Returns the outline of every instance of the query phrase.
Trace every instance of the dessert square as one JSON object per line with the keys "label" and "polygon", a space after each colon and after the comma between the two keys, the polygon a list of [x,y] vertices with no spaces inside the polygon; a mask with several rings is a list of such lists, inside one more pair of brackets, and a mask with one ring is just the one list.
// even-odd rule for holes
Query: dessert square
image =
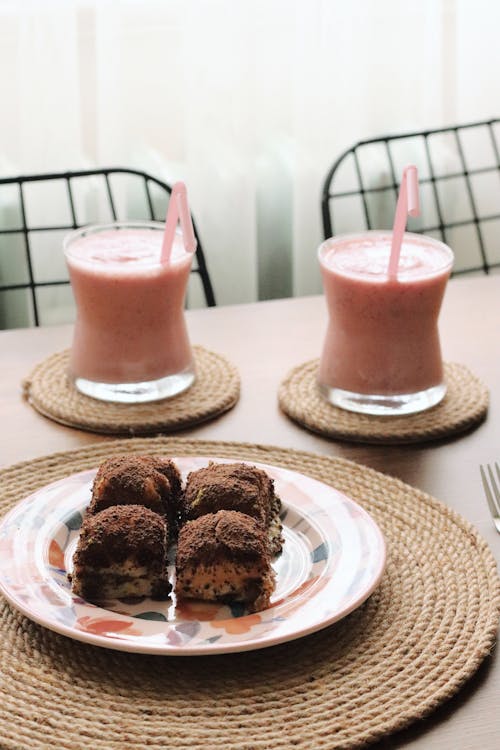
{"label": "dessert square", "polygon": [[172,461],[153,456],[129,456],[125,455],[110,458],[101,464],[94,479],[90,504],[87,512],[93,515],[111,506],[133,504],[142,505],[166,517],[172,529],[176,521],[181,491],[181,479],[178,469]]}
{"label": "dessert square", "polygon": [[93,603],[102,603],[112,599],[144,598],[166,599],[170,591],[167,569],[167,523],[164,517],[141,505],[115,505],[93,514],[86,514],[73,558],[73,571],[70,577],[73,593]]}
{"label": "dessert square", "polygon": [[239,511],[222,510],[215,513],[210,513],[188,522],[180,529],[176,557],[176,578],[175,591],[178,599],[200,599],[209,601],[242,602],[251,613],[268,608],[275,581],[266,533],[259,521]]}

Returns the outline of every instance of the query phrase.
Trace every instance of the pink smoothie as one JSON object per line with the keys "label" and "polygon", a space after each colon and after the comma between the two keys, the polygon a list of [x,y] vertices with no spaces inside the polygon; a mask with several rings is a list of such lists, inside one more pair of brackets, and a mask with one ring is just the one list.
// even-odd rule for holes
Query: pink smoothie
{"label": "pink smoothie", "polygon": [[387,273],[390,252],[391,232],[369,232],[362,235],[352,235],[326,241],[320,247],[319,258],[329,315],[329,323],[320,365],[318,381],[322,384],[354,393],[379,395],[416,393],[443,383],[443,371],[437,321],[453,258],[451,251],[446,245],[423,235],[405,233],[403,242],[397,279],[389,279]]}
{"label": "pink smoothie", "polygon": [[160,262],[163,233],[160,229],[138,228],[102,229],[68,241],[65,250],[77,311],[70,365],[73,375],[92,381],[104,383],[130,383],[156,380],[183,371],[192,364],[192,355],[184,318],[184,299],[191,266],[192,255],[185,252],[180,234],[176,236],[170,263],[166,265]]}

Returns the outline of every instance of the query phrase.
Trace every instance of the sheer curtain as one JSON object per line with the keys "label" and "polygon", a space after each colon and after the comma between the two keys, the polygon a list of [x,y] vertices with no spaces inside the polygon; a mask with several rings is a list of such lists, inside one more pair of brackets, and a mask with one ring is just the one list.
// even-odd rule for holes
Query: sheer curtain
{"label": "sheer curtain", "polygon": [[500,8],[488,0],[425,0],[413,4],[392,0],[159,0],[54,0],[17,2],[0,0],[0,93],[3,106],[0,127],[0,171],[2,175],[88,166],[131,166],[149,171],[165,181],[184,179],[206,251],[219,304],[229,304],[271,297],[316,293],[321,289],[315,254],[321,235],[319,202],[323,178],[334,159],[354,141],[384,133],[431,127],[499,115],[500,47],[497,42]]}

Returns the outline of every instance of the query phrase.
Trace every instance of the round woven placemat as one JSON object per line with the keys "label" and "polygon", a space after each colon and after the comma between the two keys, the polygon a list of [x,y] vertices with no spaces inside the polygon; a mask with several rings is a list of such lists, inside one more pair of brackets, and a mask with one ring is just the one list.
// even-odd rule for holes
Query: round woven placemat
{"label": "round woven placemat", "polygon": [[375,416],[355,413],[333,406],[320,395],[316,382],[319,360],[313,360],[294,368],[279,386],[278,399],[280,407],[290,418],[311,431],[328,437],[358,442],[392,444],[424,442],[451,436],[465,431],[485,420],[488,409],[489,393],[485,385],[464,365],[455,363],[444,363],[447,392],[442,402],[427,411],[399,417]]}
{"label": "round woven placemat", "polygon": [[31,405],[44,416],[66,425],[98,433],[118,435],[143,435],[175,431],[210,419],[232,408],[238,400],[240,392],[240,378],[237,370],[227,359],[200,346],[193,346],[196,371],[196,380],[188,390],[175,397],[154,402],[137,404],[123,404],[100,401],[81,394],[74,386],[67,374],[69,358],[69,350],[53,354],[36,366],[30,376],[23,381],[23,390]]}
{"label": "round woven placemat", "polygon": [[171,438],[114,441],[26,462],[0,472],[2,513],[41,485],[96,465],[111,454],[130,452],[229,457],[278,465],[304,473],[335,486],[363,505],[380,525],[388,546],[387,567],[379,587],[358,610],[321,632],[284,644],[258,651],[206,657],[158,657],[107,650],[71,640],[30,622],[0,599],[0,726],[4,748],[91,747],[96,750],[171,748],[178,750],[257,750],[357,748],[422,718],[453,695],[492,650],[500,613],[500,584],[493,557],[485,542],[466,520],[438,501],[400,481],[345,460],[273,447]]}

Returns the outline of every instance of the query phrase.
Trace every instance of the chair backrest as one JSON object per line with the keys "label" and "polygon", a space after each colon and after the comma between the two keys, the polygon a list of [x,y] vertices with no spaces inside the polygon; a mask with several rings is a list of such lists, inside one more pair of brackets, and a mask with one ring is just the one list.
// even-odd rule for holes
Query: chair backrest
{"label": "chair backrest", "polygon": [[325,178],[322,196],[322,214],[324,237],[369,229],[391,229],[393,221],[398,189],[403,167],[408,164],[415,164],[419,171],[421,216],[408,221],[408,231],[419,232],[434,236],[449,245],[455,253],[454,275],[474,272],[489,273],[491,269],[500,268],[500,150],[498,144],[500,136],[500,119],[484,121],[424,131],[385,136],[358,142],[342,154],[336,161]]}
{"label": "chair backrest", "polygon": [[[65,310],[70,318],[74,313],[73,302],[62,251],[62,237],[70,231],[89,224],[121,220],[147,220],[164,221],[171,191],[169,185],[144,172],[123,167],[55,173],[27,175],[0,179],[0,328],[21,327],[63,321],[50,310]],[[197,246],[192,272],[192,281],[188,293],[188,305],[192,296],[209,306],[216,304],[203,249],[196,225],[193,219]]]}

